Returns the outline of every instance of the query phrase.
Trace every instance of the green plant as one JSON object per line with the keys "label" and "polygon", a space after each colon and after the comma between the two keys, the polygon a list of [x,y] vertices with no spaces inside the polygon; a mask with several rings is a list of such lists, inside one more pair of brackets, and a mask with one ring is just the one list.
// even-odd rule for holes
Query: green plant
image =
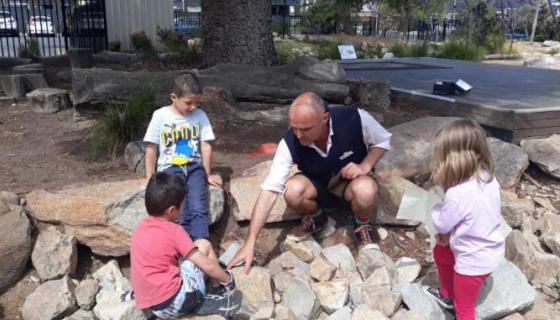
{"label": "green plant", "polygon": [[553,48],[548,51],[548,55],[549,53],[552,57],[553,56],[557,54],[560,53],[560,48],[556,48],[558,47],[554,48]]}
{"label": "green plant", "polygon": [[560,276],[557,276],[556,279],[557,280],[550,285],[548,287],[554,291],[555,291],[557,297],[559,297],[555,299],[557,300],[555,301],[560,302]]}
{"label": "green plant", "polygon": [[469,44],[463,43],[456,41],[451,41],[443,44],[440,51],[438,55],[439,58],[463,60],[479,61],[485,53],[482,49],[477,50],[477,48],[473,43]]}
{"label": "green plant", "polygon": [[186,55],[189,50],[188,42],[188,38],[185,34],[169,29],[163,29],[158,27],[156,33],[161,43],[164,47],[166,52],[170,52],[177,53],[181,55]]}
{"label": "green plant", "polygon": [[134,32],[130,37],[131,45],[134,51],[143,55],[150,56],[155,55],[156,51],[153,46],[152,42],[148,37],[144,31]]}
{"label": "green plant", "polygon": [[108,50],[114,52],[120,52],[121,50],[121,42],[119,41],[110,41],[108,44]]}
{"label": "green plant", "polygon": [[395,57],[404,57],[409,56],[408,49],[408,47],[404,44],[400,42],[396,42],[390,49],[390,53],[391,51]]}
{"label": "green plant", "polygon": [[36,58],[40,56],[40,50],[38,41],[35,39],[29,39],[26,44],[27,45],[20,45],[18,48],[18,57],[21,58],[26,58],[31,59]]}
{"label": "green plant", "polygon": [[119,153],[123,151],[128,142],[141,138],[145,132],[151,116],[156,107],[154,91],[153,89],[139,91],[132,95],[130,101],[124,104],[120,103],[107,103],[104,107],[103,117],[92,127],[91,132],[92,153],[95,158],[106,156],[115,159]]}

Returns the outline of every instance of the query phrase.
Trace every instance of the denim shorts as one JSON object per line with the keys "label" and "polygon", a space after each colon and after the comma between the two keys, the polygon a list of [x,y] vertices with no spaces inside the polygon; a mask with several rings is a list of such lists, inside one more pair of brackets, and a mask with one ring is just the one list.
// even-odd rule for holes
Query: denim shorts
{"label": "denim shorts", "polygon": [[182,284],[176,294],[169,299],[150,308],[154,315],[161,319],[175,319],[191,311],[202,302],[205,292],[205,276],[201,269],[185,258],[180,258],[179,262]]}

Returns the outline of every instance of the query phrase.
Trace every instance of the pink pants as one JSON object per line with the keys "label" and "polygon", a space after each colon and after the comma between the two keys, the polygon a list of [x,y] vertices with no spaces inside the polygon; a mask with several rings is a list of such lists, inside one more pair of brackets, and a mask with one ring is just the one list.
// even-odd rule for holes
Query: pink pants
{"label": "pink pants", "polygon": [[452,251],[449,246],[445,246],[436,245],[434,248],[434,259],[439,273],[440,283],[440,292],[443,296],[453,298],[456,317],[457,320],[475,320],[475,308],[481,285],[488,276],[488,274],[476,276],[472,276],[462,275],[454,271],[455,259]]}

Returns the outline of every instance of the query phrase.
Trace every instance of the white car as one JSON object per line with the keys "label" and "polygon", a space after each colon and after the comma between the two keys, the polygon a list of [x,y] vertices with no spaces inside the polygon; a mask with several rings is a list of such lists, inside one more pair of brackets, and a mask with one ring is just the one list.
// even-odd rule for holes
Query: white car
{"label": "white car", "polygon": [[16,20],[12,17],[10,12],[6,11],[0,11],[0,33],[3,34],[9,34],[13,36],[17,36],[18,35],[17,24]]}
{"label": "white car", "polygon": [[51,17],[45,16],[31,16],[29,20],[28,33],[30,36],[35,35],[50,35],[54,36],[55,34]]}

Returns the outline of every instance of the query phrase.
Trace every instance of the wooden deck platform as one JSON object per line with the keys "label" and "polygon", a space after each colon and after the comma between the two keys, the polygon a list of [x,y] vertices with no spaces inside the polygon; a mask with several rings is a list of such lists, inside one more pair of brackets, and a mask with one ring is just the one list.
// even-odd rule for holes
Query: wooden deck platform
{"label": "wooden deck platform", "polygon": [[[547,136],[554,133],[560,133],[560,71],[556,70],[537,69],[503,65],[475,63],[463,61],[427,58],[403,58],[390,61],[369,60],[341,61],[349,79],[383,79],[391,82],[393,99],[415,102],[420,106],[428,107],[450,115],[473,119],[486,126],[496,135],[504,140],[516,142],[527,137]],[[441,96],[431,94],[434,81],[441,80],[453,80],[462,79],[473,86],[472,91],[462,96]]]}

